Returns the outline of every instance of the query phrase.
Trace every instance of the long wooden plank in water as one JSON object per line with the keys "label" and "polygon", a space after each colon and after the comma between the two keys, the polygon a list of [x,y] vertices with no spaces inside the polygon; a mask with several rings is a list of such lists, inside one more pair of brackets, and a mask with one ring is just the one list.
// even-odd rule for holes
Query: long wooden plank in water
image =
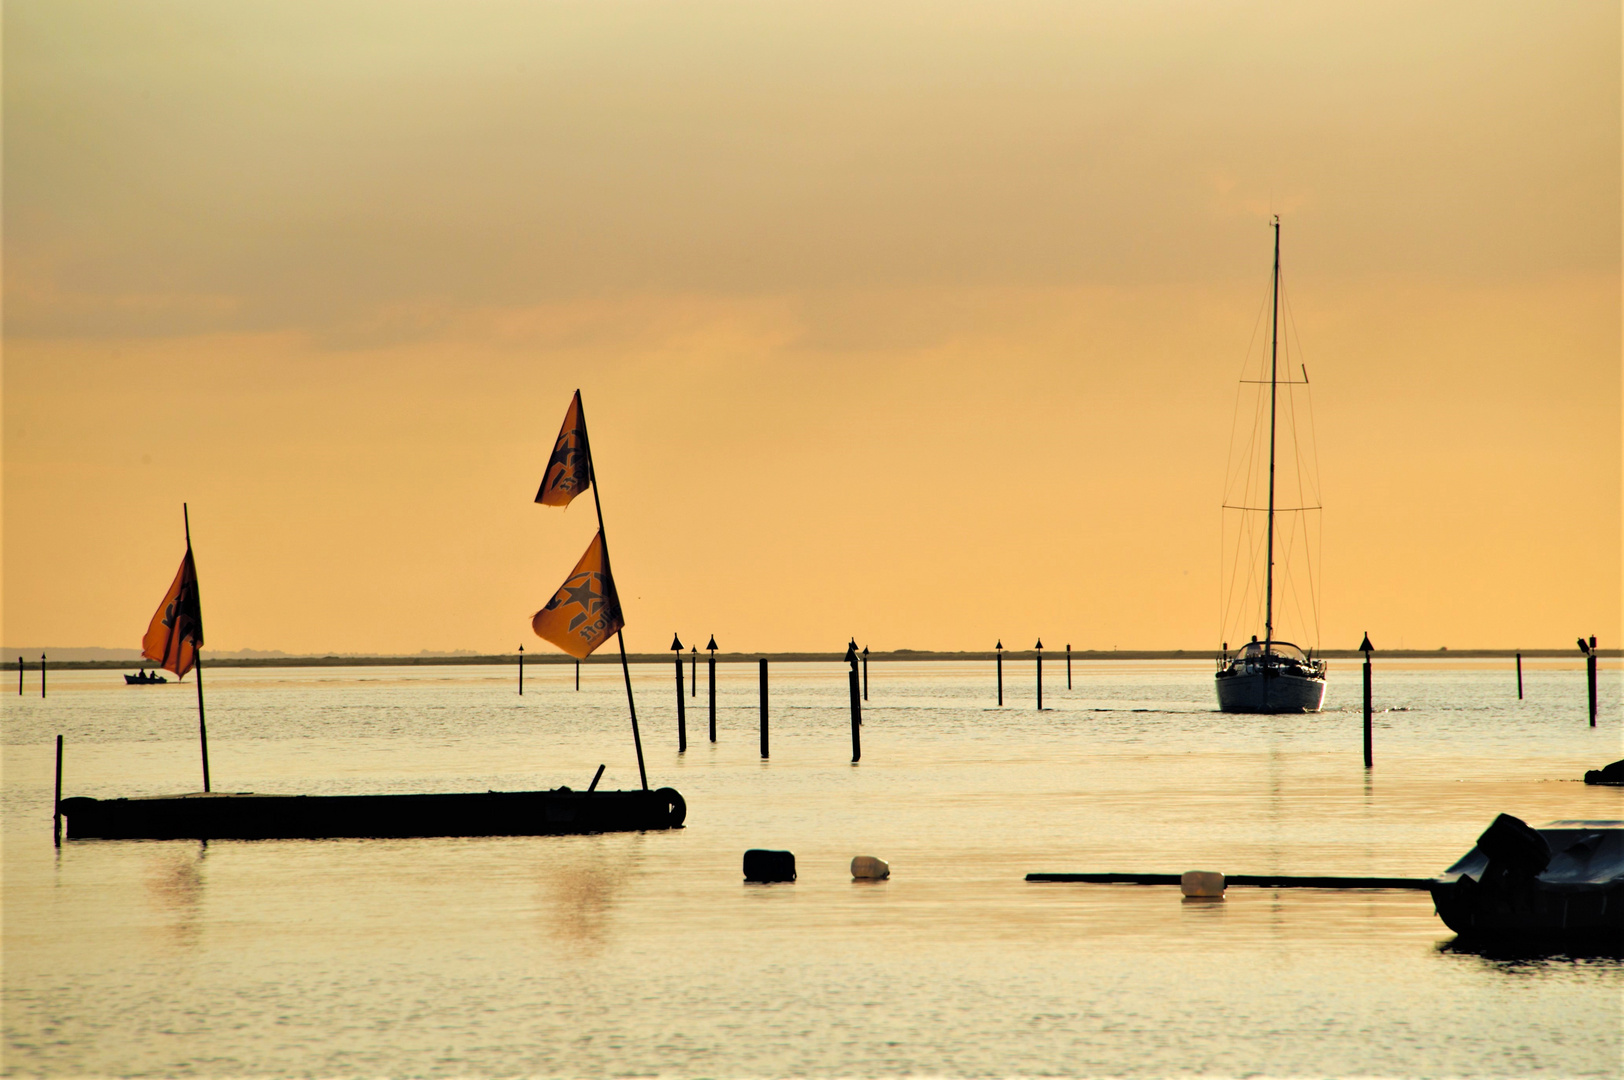
{"label": "long wooden plank in water", "polygon": [[[1401,889],[1424,890],[1430,887],[1432,880],[1425,878],[1274,875],[1225,875],[1225,885],[1270,888],[1367,889]],[[1053,882],[1152,885],[1180,885],[1181,874],[1094,873],[1039,873],[1027,873],[1025,880],[1032,882]]]}

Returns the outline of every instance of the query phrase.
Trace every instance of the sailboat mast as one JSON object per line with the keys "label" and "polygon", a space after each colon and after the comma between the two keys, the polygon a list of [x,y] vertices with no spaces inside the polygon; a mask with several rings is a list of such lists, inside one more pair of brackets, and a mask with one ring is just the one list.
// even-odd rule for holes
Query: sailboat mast
{"label": "sailboat mast", "polygon": [[1277,399],[1275,393],[1275,381],[1280,369],[1280,214],[1275,214],[1275,278],[1273,282],[1273,298],[1270,302],[1270,329],[1268,333],[1268,564],[1265,568],[1265,592],[1263,596],[1263,651],[1268,652],[1268,643],[1275,641],[1275,406]]}

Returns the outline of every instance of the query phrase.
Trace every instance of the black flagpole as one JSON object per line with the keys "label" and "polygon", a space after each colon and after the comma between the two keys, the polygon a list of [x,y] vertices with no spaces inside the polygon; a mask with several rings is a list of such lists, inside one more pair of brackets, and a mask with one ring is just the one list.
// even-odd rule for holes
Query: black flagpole
{"label": "black flagpole", "polygon": [[[206,793],[211,791],[204,704],[204,697],[202,683],[201,642],[194,641],[194,663],[199,713],[199,724],[204,790]],[[185,526],[187,553],[187,561],[193,565],[194,577],[193,588],[197,589],[195,561],[192,557],[189,529],[189,514],[187,506],[183,501],[183,519]],[[200,609],[200,590],[199,592],[199,611]],[[179,620],[177,611],[177,624]]]}
{"label": "black flagpole", "polygon": [[[605,577],[612,585],[613,579],[602,514],[598,483],[596,478],[582,399],[579,409],[581,430],[587,461],[589,482],[592,488],[600,535]],[[617,630],[617,637],[628,699],[628,704],[641,782],[643,790],[649,790],[628,665],[622,630]],[[623,620],[623,613],[619,608],[617,588],[615,592],[617,608],[615,614]],[[580,390],[576,395],[580,400]]]}

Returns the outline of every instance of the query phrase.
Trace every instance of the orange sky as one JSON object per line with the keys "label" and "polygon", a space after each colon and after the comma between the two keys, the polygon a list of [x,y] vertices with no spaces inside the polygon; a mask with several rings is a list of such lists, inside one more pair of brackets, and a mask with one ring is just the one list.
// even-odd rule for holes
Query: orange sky
{"label": "orange sky", "polygon": [[1271,212],[1283,216],[1286,286],[1313,389],[1323,499],[1322,644],[1422,647],[1565,646],[1580,632],[1621,639],[1620,16],[1617,4],[716,4],[22,4],[5,7],[4,643],[134,648],[182,553],[180,502],[190,502],[209,647],[302,651],[547,650],[528,627],[593,533],[589,499],[560,512],[530,503],[572,389],[584,391],[631,649],[662,649],[672,632],[742,650],[990,646],[1215,647],[1219,631],[1220,510],[1236,389],[1268,280]]}

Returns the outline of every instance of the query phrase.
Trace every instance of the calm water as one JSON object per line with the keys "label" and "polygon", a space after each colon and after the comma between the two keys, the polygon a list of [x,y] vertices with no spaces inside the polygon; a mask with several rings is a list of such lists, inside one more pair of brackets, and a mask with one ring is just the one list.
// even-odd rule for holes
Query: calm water
{"label": "calm water", "polygon": [[[1357,664],[1334,664],[1326,713],[1311,717],[1228,717],[1214,713],[1209,665],[1147,662],[1080,665],[1068,692],[1061,663],[1047,666],[1045,712],[1033,710],[1031,662],[1006,666],[1007,707],[994,709],[989,665],[874,665],[861,765],[850,766],[844,670],[829,664],[775,667],[771,762],[758,759],[754,665],[721,668],[719,743],[706,742],[703,686],[689,713],[690,752],[678,757],[670,667],[636,673],[651,784],[677,786],[689,800],[688,828],[672,833],[591,837],[374,841],[50,844],[51,738],[67,736],[66,795],[163,794],[199,788],[192,685],[125,689],[114,672],[53,672],[50,697],[4,697],[4,1065],[7,1075],[556,1076],[1624,1075],[1624,962],[1607,958],[1484,956],[1456,949],[1424,893],[1232,890],[1224,903],[1183,902],[1174,888],[1025,884],[1032,869],[1432,875],[1460,856],[1493,816],[1624,818],[1624,789],[1584,787],[1581,772],[1622,756],[1619,665],[1604,666],[1602,726],[1585,724],[1583,673],[1574,663],[1529,664],[1524,702],[1505,661],[1379,664],[1375,771],[1361,769]],[[608,788],[637,786],[618,670],[590,667],[578,694],[564,668],[532,669],[522,700],[507,669],[208,671],[212,767],[216,790],[333,793],[584,787],[601,761]],[[741,883],[740,856],[753,845],[795,850],[801,880],[771,887]],[[891,881],[853,883],[846,864],[862,852],[891,860]]]}

